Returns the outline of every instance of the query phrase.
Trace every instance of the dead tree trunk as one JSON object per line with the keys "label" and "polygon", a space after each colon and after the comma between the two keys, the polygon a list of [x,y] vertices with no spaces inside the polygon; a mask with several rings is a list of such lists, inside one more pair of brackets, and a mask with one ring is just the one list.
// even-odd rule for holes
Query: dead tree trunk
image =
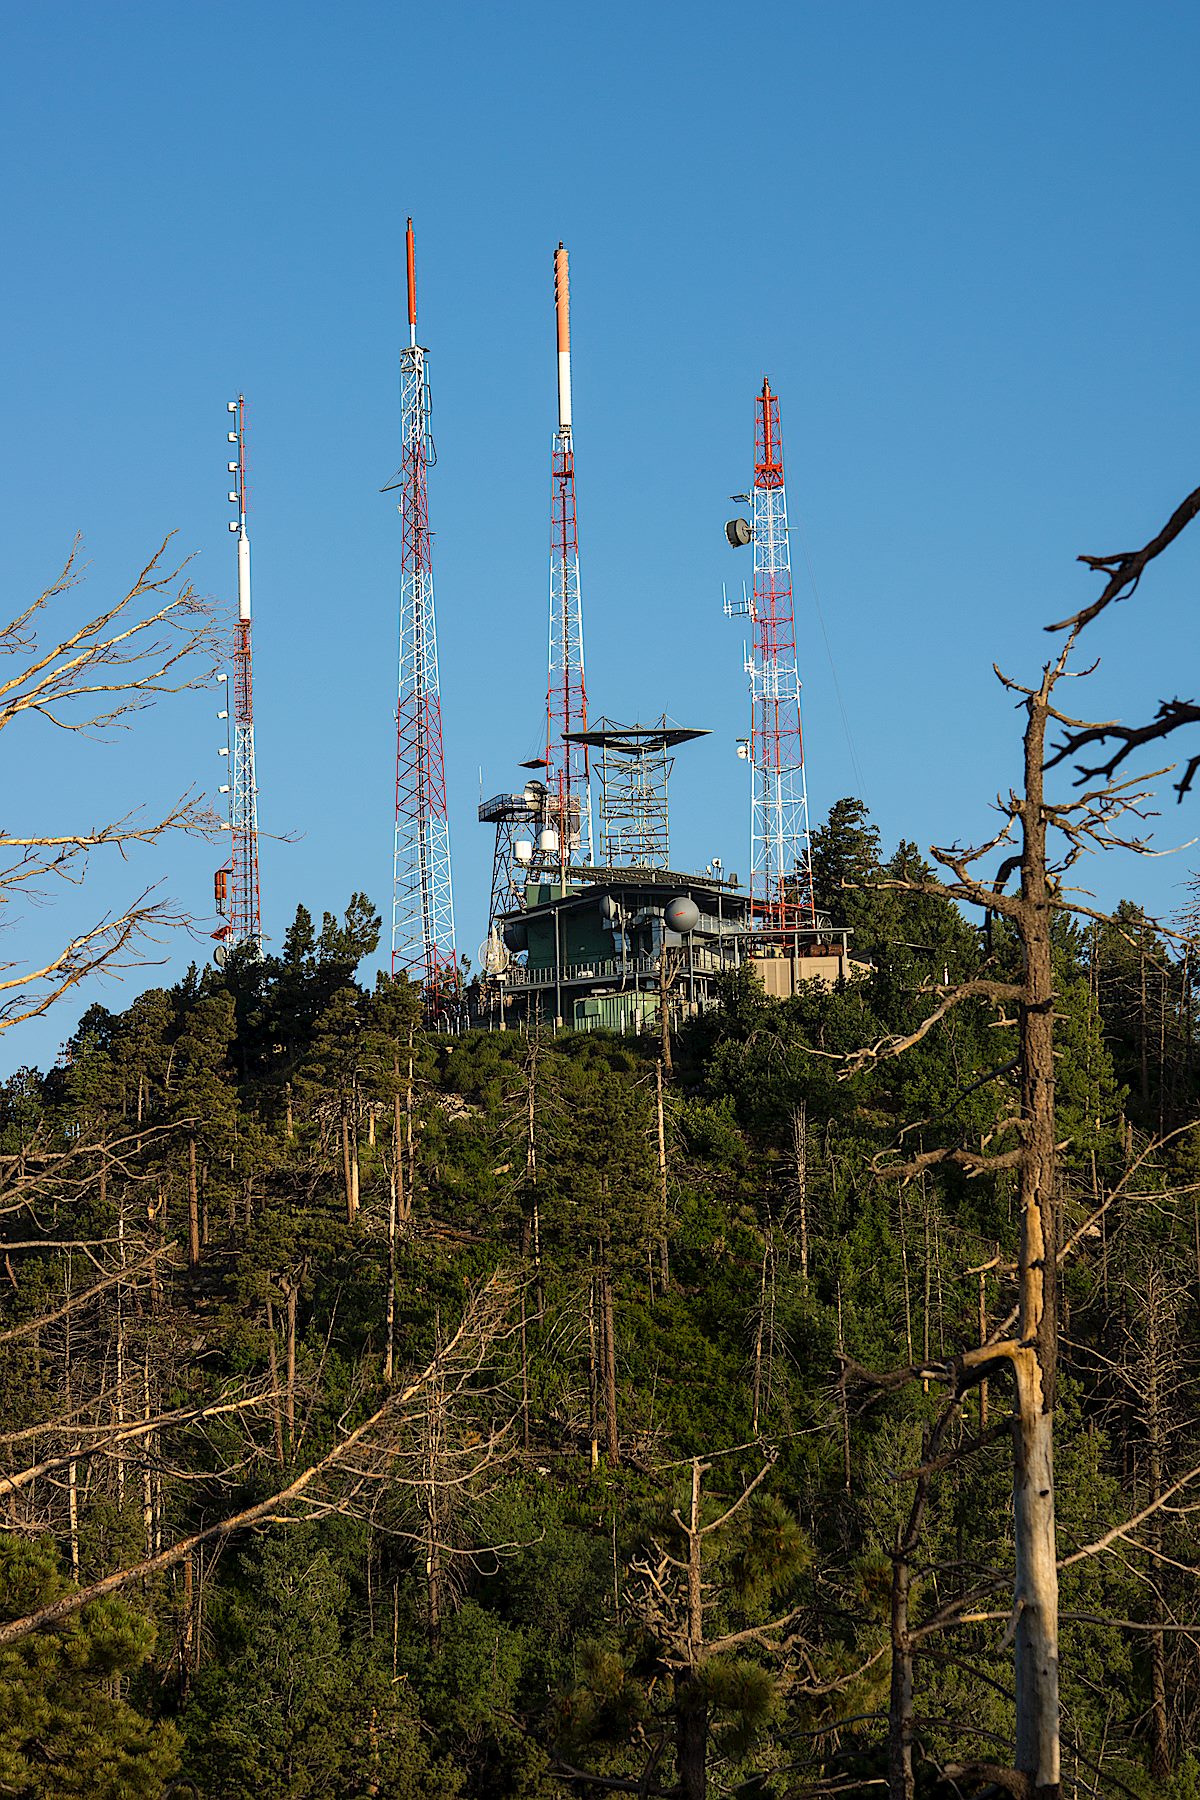
{"label": "dead tree trunk", "polygon": [[[126,1340],[126,1311],[123,1292],[124,1283],[118,1282],[115,1292],[115,1350],[116,1376],[115,1415],[118,1428],[123,1427],[126,1421],[126,1377],[127,1363]],[[118,1203],[118,1238],[120,1265],[123,1270],[127,1264],[127,1254],[125,1220],[125,1192],[123,1186]],[[119,1506],[124,1506],[126,1495],[125,1459],[119,1452],[116,1457],[116,1479]],[[106,1197],[106,1169],[101,1165],[101,1202],[102,1208]]]}
{"label": "dead tree trunk", "polygon": [[669,1284],[668,1207],[668,1169],[666,1143],[663,1084],[664,1063],[661,1056],[656,1063],[656,1094],[657,1140],[659,1176],[659,1273],[661,1286],[664,1294]]}
{"label": "dead tree trunk", "polygon": [[588,1378],[590,1459],[593,1470],[599,1464],[599,1394],[596,1317],[597,1279],[594,1270],[588,1288]]}
{"label": "dead tree trunk", "polygon": [[266,1301],[269,1367],[273,1399],[272,1408],[276,1461],[281,1470],[285,1464],[285,1454],[283,1412],[279,1385],[278,1362],[274,1310],[270,1297]]}
{"label": "dead tree trunk", "polygon": [[1019,1261],[1019,1342],[1012,1355],[1017,1404],[1014,1441],[1016,1768],[1028,1779],[1033,1800],[1058,1800],[1060,1785],[1058,1586],[1053,1465],[1054,1413],[1058,1357],[1054,1025],[1051,897],[1047,863],[1047,812],[1044,794],[1046,735],[1054,677],[1048,668],[1038,691],[1030,696],[1025,742],[1024,792],[1017,804],[1022,828],[1021,889],[1017,919],[1025,957],[1023,991],[1019,1005],[1022,1149],[1018,1167],[1021,1234]]}
{"label": "dead tree trunk", "polygon": [[707,1776],[708,1710],[699,1680],[704,1648],[701,1515],[700,1508],[702,1477],[708,1467],[695,1457],[692,1466],[692,1480],[686,1540],[686,1666],[676,1672],[674,1684],[677,1768],[681,1800],[707,1800]]}
{"label": "dead tree trunk", "polygon": [[611,1467],[618,1467],[620,1460],[616,1376],[615,1328],[612,1284],[606,1255],[602,1255],[599,1277],[601,1309],[601,1331],[602,1383],[606,1458]]}
{"label": "dead tree trunk", "polygon": [[[1144,1307],[1144,1344],[1145,1390],[1143,1407],[1147,1448],[1148,1501],[1157,1508],[1162,1498],[1165,1439],[1164,1408],[1161,1377],[1164,1359],[1161,1273],[1153,1267],[1148,1271]],[[1157,1781],[1168,1781],[1172,1771],[1167,1693],[1165,1633],[1162,1628],[1162,1603],[1153,1586],[1154,1629],[1149,1633],[1151,1665],[1151,1773]],[[1156,1510],[1147,1521],[1148,1540],[1158,1571],[1162,1573],[1163,1521],[1161,1510]]]}
{"label": "dead tree trunk", "polygon": [[197,1168],[197,1147],[194,1135],[189,1134],[188,1145],[188,1253],[189,1267],[193,1270],[199,1266],[201,1252]]}
{"label": "dead tree trunk", "polygon": [[[142,1512],[144,1537],[147,1558],[155,1552],[155,1521],[151,1463],[154,1447],[154,1433],[148,1433],[145,1440],[145,1457],[142,1474]],[[144,1351],[143,1370],[143,1418],[148,1421],[151,1417],[150,1374],[150,1352],[148,1342]]]}
{"label": "dead tree trunk", "polygon": [[349,1110],[343,1096],[340,1121],[344,1191],[347,1216],[347,1222],[353,1225],[357,1211],[353,1162],[352,1160]]}
{"label": "dead tree trunk", "polygon": [[407,1221],[408,1193],[404,1169],[405,1155],[402,1124],[399,1047],[394,1051],[393,1068],[394,1083],[393,1100],[392,1163],[389,1182],[387,1294],[385,1304],[385,1343],[384,1380],[389,1383],[393,1380],[395,1361],[395,1312],[398,1238],[402,1225]]}
{"label": "dead tree trunk", "polygon": [[[435,1652],[440,1648],[445,1607],[444,1540],[442,1522],[442,1494],[440,1476],[445,1443],[445,1401],[444,1388],[439,1372],[429,1391],[423,1431],[421,1506],[423,1518],[423,1536],[429,1646]],[[441,1334],[439,1322],[437,1337],[439,1353]]]}
{"label": "dead tree trunk", "polygon": [[769,1252],[769,1240],[764,1237],[760,1279],[760,1288],[753,1355],[752,1390],[752,1432],[758,1436],[763,1384],[763,1361],[767,1306],[767,1280]]}
{"label": "dead tree trunk", "polygon": [[297,1345],[297,1311],[298,1283],[294,1277],[287,1277],[282,1284],[286,1305],[286,1391],[285,1395],[288,1454],[295,1454],[295,1416]]}
{"label": "dead tree trunk", "polygon": [[807,1289],[809,1276],[809,1216],[808,1209],[806,1108],[802,1105],[793,1109],[792,1118],[793,1152],[799,1234],[799,1246],[802,1282]]}
{"label": "dead tree trunk", "polygon": [[[850,1494],[852,1486],[852,1463],[849,1406],[844,1384],[839,1385],[839,1412],[842,1431],[843,1465],[843,1480],[845,1491]],[[839,1277],[836,1287],[837,1343],[839,1358],[845,1363],[845,1344],[841,1282]]]}
{"label": "dead tree trunk", "polygon": [[892,1658],[890,1687],[888,1753],[888,1800],[915,1800],[915,1775],[913,1757],[914,1699],[914,1648],[909,1622],[913,1559],[919,1547],[933,1479],[932,1462],[939,1455],[944,1438],[959,1409],[956,1399],[946,1405],[931,1432],[923,1433],[921,1464],[907,1521],[898,1532],[892,1562],[890,1629]]}
{"label": "dead tree trunk", "polygon": [[669,995],[673,972],[671,955],[664,941],[660,950],[658,961],[658,983],[660,1042],[660,1056],[666,1076],[670,1078],[673,1072],[670,1031]]}
{"label": "dead tree trunk", "polygon": [[914,1800],[915,1784],[913,1761],[913,1708],[914,1702],[912,1645],[909,1633],[909,1599],[911,1583],[910,1549],[907,1532],[899,1541],[892,1555],[890,1626],[892,1656],[889,1701],[888,1786],[889,1800]]}
{"label": "dead tree trunk", "polygon": [[534,1270],[536,1304],[539,1314],[544,1310],[541,1246],[541,1234],[537,1140],[537,1083],[539,1043],[535,1034],[531,1038],[526,1067],[525,1177],[527,1215]]}
{"label": "dead tree trunk", "polygon": [[392,1168],[389,1185],[388,1239],[387,1290],[385,1301],[385,1341],[384,1380],[390,1384],[393,1378],[394,1364],[396,1279],[397,1269],[397,1236],[399,1205],[398,1184],[401,1178],[398,1161]]}
{"label": "dead tree trunk", "polygon": [[530,1444],[530,1402],[527,1327],[526,1294],[522,1286],[520,1301],[521,1398],[522,1439],[523,1447],[527,1452]]}

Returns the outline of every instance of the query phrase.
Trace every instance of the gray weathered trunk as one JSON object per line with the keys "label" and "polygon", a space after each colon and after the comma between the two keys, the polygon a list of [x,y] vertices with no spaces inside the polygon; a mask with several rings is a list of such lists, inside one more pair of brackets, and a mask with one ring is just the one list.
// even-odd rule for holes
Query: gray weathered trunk
{"label": "gray weathered trunk", "polygon": [[1057,1273],[1054,1024],[1054,990],[1051,929],[1052,910],[1046,851],[1047,826],[1043,782],[1045,739],[1052,684],[1049,670],[1031,701],[1025,739],[1025,785],[1020,807],[1022,829],[1020,933],[1026,960],[1019,1022],[1023,1153],[1018,1172],[1021,1226],[1019,1345],[1013,1358],[1017,1412],[1014,1424],[1014,1456],[1016,1768],[1027,1777],[1033,1800],[1057,1800],[1061,1792],[1059,1718],[1058,1591],[1053,1464],[1054,1407],[1057,1366]]}
{"label": "gray weathered trunk", "polygon": [[915,1792],[912,1747],[913,1712],[913,1675],[911,1643],[908,1626],[908,1601],[911,1576],[910,1564],[899,1549],[894,1555],[891,1594],[891,1634],[892,1656],[889,1705],[888,1784],[889,1800],[913,1800]]}

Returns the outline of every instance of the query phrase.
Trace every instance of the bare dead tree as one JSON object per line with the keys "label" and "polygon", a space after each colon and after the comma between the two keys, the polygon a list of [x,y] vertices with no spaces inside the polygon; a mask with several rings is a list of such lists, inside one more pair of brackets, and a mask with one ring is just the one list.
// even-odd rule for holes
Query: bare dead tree
{"label": "bare dead tree", "polygon": [[[424,1592],[426,1626],[431,1649],[440,1648],[444,1623],[459,1600],[469,1571],[490,1565],[519,1545],[492,1541],[482,1519],[481,1505],[520,1454],[519,1402],[510,1389],[511,1364],[492,1353],[521,1338],[520,1316],[514,1318],[513,1293],[507,1289],[508,1317],[475,1357],[441,1355],[440,1337],[428,1378],[409,1405],[402,1433],[382,1447],[371,1446],[346,1469],[364,1483],[339,1500],[337,1507],[368,1519],[374,1534],[411,1546]],[[521,1287],[520,1308],[527,1297]]]}
{"label": "bare dead tree", "polygon": [[[1190,1562],[1190,1532],[1185,1521],[1194,1508],[1191,1500],[1159,1504],[1182,1461],[1190,1461],[1195,1442],[1189,1429],[1196,1370],[1188,1326],[1193,1295],[1190,1271],[1169,1265],[1161,1232],[1163,1217],[1174,1212],[1185,1233],[1190,1223],[1186,1190],[1138,1195],[1142,1209],[1125,1227],[1134,1240],[1120,1279],[1113,1282],[1102,1299],[1098,1283],[1093,1303],[1102,1307],[1107,1330],[1104,1347],[1071,1342],[1073,1360],[1092,1365],[1106,1401],[1103,1411],[1124,1451],[1128,1477],[1153,1510],[1111,1542],[1111,1552],[1134,1567],[1143,1590],[1151,1701],[1146,1718],[1152,1776],[1162,1782],[1172,1776],[1175,1752],[1190,1740],[1180,1704],[1195,1681],[1195,1641],[1178,1635],[1182,1612],[1196,1614],[1200,1600],[1195,1585],[1200,1573]],[[1158,1212],[1157,1231],[1142,1228]]]}
{"label": "bare dead tree", "polygon": [[[218,645],[207,607],[183,576],[184,564],[170,565],[167,538],[121,597],[75,626],[53,625],[58,603],[81,582],[78,539],[57,579],[0,630],[0,734],[14,724],[38,720],[61,732],[88,738],[128,726],[136,713],[162,696],[200,685],[211,675]],[[124,856],[135,844],[156,845],[175,831],[206,834],[216,823],[207,806],[189,793],[158,817],[135,812],[85,830],[0,831],[0,906],[43,897],[56,882],[80,883],[95,852],[114,849]],[[138,963],[160,931],[185,921],[148,890],[120,912],[111,913],[73,937],[37,968],[11,960],[0,962],[0,1032],[42,1015],[66,992],[92,974]]]}
{"label": "bare dead tree", "polygon": [[[805,1643],[806,1606],[792,1606],[772,1618],[738,1625],[729,1608],[738,1585],[737,1566],[721,1568],[722,1537],[762,1487],[775,1465],[776,1453],[769,1449],[761,1466],[715,1514],[704,1505],[703,1485],[715,1462],[694,1455],[687,1463],[689,1490],[685,1509],[671,1509],[676,1538],[671,1547],[653,1537],[646,1553],[632,1561],[631,1603],[657,1648],[658,1660],[672,1679],[677,1786],[672,1792],[682,1800],[705,1800],[709,1790],[709,1752],[713,1710],[720,1705],[730,1656],[749,1651],[785,1677],[790,1691],[812,1698],[824,1697],[854,1682],[886,1652],[881,1646],[858,1668],[821,1680]],[[739,1691],[735,1680],[728,1699]]]}
{"label": "bare dead tree", "polygon": [[[1045,773],[1101,727],[1066,714],[1056,701],[1081,629],[1113,600],[1133,591],[1149,563],[1200,510],[1199,489],[1145,549],[1122,557],[1083,559],[1110,577],[1098,602],[1056,627],[1067,632],[1061,651],[1045,665],[1037,686],[1024,686],[995,671],[1025,714],[1022,785],[996,800],[1002,826],[986,844],[932,849],[942,875],[885,881],[878,886],[941,896],[1003,920],[1022,952],[1019,979],[980,978],[925,989],[935,1006],[915,1030],[884,1039],[847,1059],[846,1075],[907,1052],[964,1004],[985,1004],[1017,1036],[1016,1056],[980,1079],[979,1087],[1015,1077],[1016,1093],[998,1107],[995,1125],[977,1146],[947,1145],[918,1150],[888,1163],[884,1172],[905,1181],[947,1162],[974,1178],[1011,1171],[1016,1177],[1021,1239],[1015,1265],[1019,1304],[986,1344],[965,1350],[938,1370],[955,1402],[967,1386],[1007,1370],[1015,1396],[1011,1420],[1015,1556],[1009,1629],[1014,1648],[1016,1738],[1010,1790],[1033,1800],[1058,1800],[1061,1795],[1058,1628],[1058,1568],[1053,1475],[1054,1421],[1058,1363],[1059,1205],[1055,1116],[1055,992],[1052,953],[1052,924],[1059,914],[1103,918],[1063,882],[1085,854],[1115,847],[1145,853],[1150,847],[1139,831],[1151,793],[1141,783],[1110,778],[1128,751],[1117,754],[1101,782],[1070,801],[1046,793]],[[904,1800],[912,1778],[898,1753],[893,1759],[892,1795]],[[1069,733],[1065,744],[1052,753],[1047,737],[1059,726]],[[899,1382],[934,1371],[897,1371]]]}
{"label": "bare dead tree", "polygon": [[[403,1459],[411,1447],[411,1429],[430,1383],[443,1383],[442,1405],[448,1393],[467,1391],[480,1378],[502,1334],[511,1328],[512,1296],[507,1282],[494,1275],[470,1298],[460,1324],[428,1362],[403,1385],[392,1389],[356,1427],[342,1429],[332,1446],[268,1497],[158,1547],[139,1561],[69,1591],[30,1613],[0,1624],[0,1648],[61,1621],[95,1599],[184,1562],[202,1545],[221,1541],[252,1528],[299,1517],[314,1519],[361,1510],[364,1497],[375,1485],[390,1479],[405,1479]],[[503,1432],[495,1430],[476,1447],[476,1465],[495,1458]]]}

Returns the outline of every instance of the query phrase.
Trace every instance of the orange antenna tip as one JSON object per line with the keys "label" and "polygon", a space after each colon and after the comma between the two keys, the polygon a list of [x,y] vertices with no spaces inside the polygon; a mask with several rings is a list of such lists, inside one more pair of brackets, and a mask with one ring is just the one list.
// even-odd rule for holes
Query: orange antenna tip
{"label": "orange antenna tip", "polygon": [[406,240],[408,319],[410,330],[410,342],[415,345],[416,307],[415,247],[412,217],[407,219]]}
{"label": "orange antenna tip", "polygon": [[559,353],[567,353],[570,347],[569,294],[569,276],[568,255],[561,241],[554,258],[555,293]]}

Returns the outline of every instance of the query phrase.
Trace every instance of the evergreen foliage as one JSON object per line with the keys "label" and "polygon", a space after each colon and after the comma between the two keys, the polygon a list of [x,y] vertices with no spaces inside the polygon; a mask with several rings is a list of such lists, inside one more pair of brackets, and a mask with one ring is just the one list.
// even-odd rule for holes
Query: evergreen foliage
{"label": "evergreen foliage", "polygon": [[[383,1463],[373,1453],[232,1538],[219,1536],[0,1651],[0,1793],[159,1797],[178,1778],[205,1800],[317,1795],[555,1800],[601,1793],[872,1796],[885,1775],[892,1553],[942,1397],[920,1381],[860,1404],[837,1381],[847,1361],[878,1371],[952,1354],[1013,1306],[1013,1181],[943,1163],[907,1185],[885,1175],[894,1152],[985,1140],[1010,1108],[1014,1032],[982,1001],[965,1003],[903,1057],[848,1076],[840,1058],[926,1018],[926,985],[1016,965],[1001,924],[982,935],[946,900],[886,885],[923,868],[912,844],[886,854],[861,802],[843,799],[813,838],[818,900],[850,924],[872,974],[770,1003],[746,970],[727,980],[722,1007],[685,1025],[664,1099],[665,1193],[658,1152],[656,1043],[589,1035],[427,1033],[406,982],[355,980],[380,924],[364,895],[318,925],[301,906],[277,956],[244,956],[83,1019],[58,1069],[20,1072],[0,1092],[0,1149],[8,1174],[5,1278],[0,1626],[283,1491],[435,1361]],[[1065,1267],[1057,1477],[1061,1555],[1098,1540],[1199,1465],[1197,1021],[1188,956],[1130,904],[1116,926],[1058,929],[1058,1101],[1064,1232],[1081,1234]],[[1200,1661],[1186,1624],[1198,1620],[1195,1529],[1186,1509],[1062,1571],[1067,1792],[1199,1793]],[[1002,1758],[1013,1727],[1001,1617],[1013,1544],[1001,1391],[965,1397],[950,1441],[988,1440],[938,1476],[908,1605],[918,1624],[975,1583],[986,1619],[923,1637],[915,1663],[920,1793],[943,1798],[947,1760]],[[502,1314],[468,1373],[436,1360],[495,1271],[507,1281]],[[702,1461],[702,1638],[684,1630],[691,1470]],[[706,1788],[687,1785],[697,1744]]]}

